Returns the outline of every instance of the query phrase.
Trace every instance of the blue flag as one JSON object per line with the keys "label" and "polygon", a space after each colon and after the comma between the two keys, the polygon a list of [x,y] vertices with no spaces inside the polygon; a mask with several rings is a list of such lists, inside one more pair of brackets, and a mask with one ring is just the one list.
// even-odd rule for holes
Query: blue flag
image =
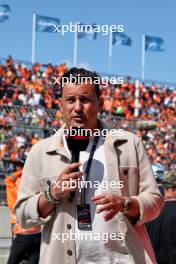
{"label": "blue flag", "polygon": [[96,27],[96,23],[92,24],[93,25],[88,25],[81,23],[79,23],[78,26],[78,31],[77,35],[78,39],[83,38],[87,36],[88,39],[95,40],[97,37],[97,32],[94,31],[95,27]]}
{"label": "blue flag", "polygon": [[8,20],[9,16],[11,12],[11,10],[9,6],[7,5],[0,5],[0,22],[4,22],[4,21]]}
{"label": "blue flag", "polygon": [[123,33],[119,32],[112,32],[112,45],[124,45],[131,46],[132,44],[132,39],[130,37]]}
{"label": "blue flag", "polygon": [[164,51],[164,41],[163,39],[159,37],[145,36],[145,50],[148,51]]}
{"label": "blue flag", "polygon": [[[59,24],[60,26],[60,19],[44,16],[38,15],[37,15],[36,16],[36,31],[43,32],[49,32],[53,33],[55,29],[55,25],[57,27]],[[57,32],[56,30],[55,32]]]}

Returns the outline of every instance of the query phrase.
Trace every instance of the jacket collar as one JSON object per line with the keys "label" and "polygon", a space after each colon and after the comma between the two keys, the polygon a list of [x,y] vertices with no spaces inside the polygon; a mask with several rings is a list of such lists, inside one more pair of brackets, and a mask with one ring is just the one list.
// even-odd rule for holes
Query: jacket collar
{"label": "jacket collar", "polygon": [[63,130],[66,126],[66,124],[64,124],[61,128],[56,131],[55,133],[51,138],[51,142],[46,152],[47,154],[56,153],[54,154],[59,154],[63,156],[64,156],[70,160],[70,158],[69,154],[65,148],[64,149],[63,136]]}
{"label": "jacket collar", "polygon": [[119,129],[117,128],[113,130],[116,130],[115,136],[114,133],[112,133],[113,128],[107,125],[104,121],[100,120],[98,120],[99,125],[101,129],[108,129],[108,132],[106,136],[105,141],[106,143],[107,141],[110,142],[113,146],[116,141],[119,145],[120,145],[128,141],[128,139],[126,135],[124,134],[123,129]]}

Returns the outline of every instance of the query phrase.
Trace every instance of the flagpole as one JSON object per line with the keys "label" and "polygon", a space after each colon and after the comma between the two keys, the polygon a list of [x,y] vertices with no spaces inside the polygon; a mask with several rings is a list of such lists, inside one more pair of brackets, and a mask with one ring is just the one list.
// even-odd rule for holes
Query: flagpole
{"label": "flagpole", "polygon": [[[74,44],[73,59],[73,66],[76,67],[77,65],[77,55],[78,41],[78,36],[77,27],[76,25],[76,29],[74,33]],[[77,21],[76,24],[77,26]]]}
{"label": "flagpole", "polygon": [[112,32],[110,29],[109,34],[109,44],[108,59],[108,72],[111,73],[112,59]]}
{"label": "flagpole", "polygon": [[35,55],[36,41],[36,13],[33,13],[33,17],[32,32],[32,60],[31,61],[33,65],[35,61]]}
{"label": "flagpole", "polygon": [[140,86],[139,80],[135,80],[135,107],[134,114],[136,118],[138,117],[139,113],[139,94],[140,90],[139,89],[139,84]]}
{"label": "flagpole", "polygon": [[141,80],[144,81],[145,75],[145,33],[143,33],[142,36],[142,54],[141,69]]}

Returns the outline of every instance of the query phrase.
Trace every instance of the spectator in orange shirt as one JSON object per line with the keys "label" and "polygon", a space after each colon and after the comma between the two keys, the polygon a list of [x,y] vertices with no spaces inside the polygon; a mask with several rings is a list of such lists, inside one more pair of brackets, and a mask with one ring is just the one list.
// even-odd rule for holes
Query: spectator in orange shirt
{"label": "spectator in orange shirt", "polygon": [[25,259],[27,264],[38,264],[40,248],[40,242],[41,238],[40,227],[34,227],[26,229],[22,228],[16,221],[16,219],[14,213],[14,205],[17,199],[17,194],[22,174],[22,169],[24,162],[20,160],[19,160],[15,162],[16,168],[16,170],[9,176],[7,176],[5,180],[7,197],[7,201],[10,211],[12,230],[12,237],[13,239],[9,258],[7,264],[18,264],[23,260]]}

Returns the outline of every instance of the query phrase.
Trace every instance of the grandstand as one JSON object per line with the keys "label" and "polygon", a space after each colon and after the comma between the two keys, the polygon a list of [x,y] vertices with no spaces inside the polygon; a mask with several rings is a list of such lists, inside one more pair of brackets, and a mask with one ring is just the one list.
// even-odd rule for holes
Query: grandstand
{"label": "grandstand", "polygon": [[[0,205],[6,204],[5,195],[4,178],[14,170],[16,161],[20,159],[25,160],[31,146],[37,142],[40,138],[46,137],[52,134],[53,130],[61,126],[63,122],[62,114],[59,109],[58,102],[60,94],[60,86],[57,84],[53,85],[53,76],[60,76],[68,70],[66,63],[56,66],[51,64],[45,65],[41,65],[37,63],[32,66],[22,62],[15,62],[11,56],[5,60],[1,60],[0,69],[0,172]],[[109,84],[109,87],[101,87],[101,94],[104,98],[105,103],[104,108],[100,116],[105,122],[111,125],[115,128],[120,127],[134,132],[141,137],[152,162],[159,162],[167,169],[176,169],[175,161],[176,157],[175,130],[176,132],[176,92],[170,84],[157,85],[151,82],[144,83],[140,83],[139,88],[138,115],[136,118],[135,111],[136,107],[135,100],[135,94],[136,84],[134,80],[128,77],[123,84],[115,85]]]}

